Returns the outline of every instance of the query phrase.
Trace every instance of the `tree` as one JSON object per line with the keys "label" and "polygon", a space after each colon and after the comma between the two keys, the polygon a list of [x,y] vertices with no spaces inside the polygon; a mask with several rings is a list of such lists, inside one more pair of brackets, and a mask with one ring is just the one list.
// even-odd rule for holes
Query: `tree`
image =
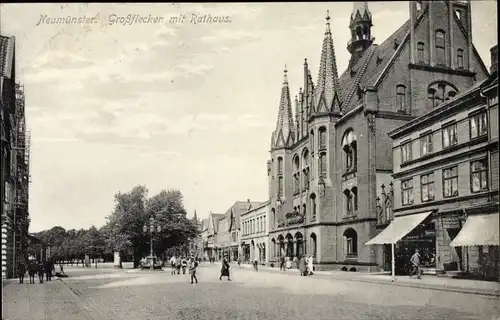
{"label": "tree", "polygon": [[186,211],[183,204],[183,194],[178,190],[162,190],[160,193],[152,197],[147,201],[146,208],[147,217],[154,217],[161,228],[161,232],[155,234],[154,238],[155,248],[155,252],[160,255],[168,249],[174,247],[187,243],[189,239],[196,235],[196,228],[191,221],[186,216]]}

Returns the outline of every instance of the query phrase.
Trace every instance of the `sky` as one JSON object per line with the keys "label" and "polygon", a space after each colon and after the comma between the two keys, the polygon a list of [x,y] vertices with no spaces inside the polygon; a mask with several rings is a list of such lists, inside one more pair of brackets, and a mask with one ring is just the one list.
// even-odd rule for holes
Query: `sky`
{"label": "sky", "polygon": [[[189,4],[4,4],[0,8],[0,27],[3,35],[16,35],[17,78],[25,85],[27,123],[31,133],[30,231],[35,232],[58,225],[68,229],[103,225],[114,206],[114,193],[130,191],[137,184],[148,186],[150,197],[164,189],[180,189],[189,216],[208,217],[209,212],[224,212],[237,200],[267,201],[268,197],[266,162],[269,158],[270,136],[275,127],[284,69],[287,64],[291,93],[297,94],[301,85],[303,62],[306,57],[316,82],[325,24],[326,10],[330,11],[333,36],[339,70],[345,70],[350,57],[345,47],[349,39],[349,19],[353,4],[349,2],[327,3]],[[488,69],[490,65],[489,49],[497,43],[497,18],[496,1],[472,1],[473,40]],[[379,44],[409,19],[408,2],[369,2],[373,17],[375,42]],[[42,16],[47,18],[66,17],[95,17],[95,24],[39,24]],[[163,17],[163,23],[138,23],[128,24],[111,22],[128,15]],[[229,17],[221,23],[192,23],[192,16]],[[171,23],[170,18],[184,15],[184,22]]]}

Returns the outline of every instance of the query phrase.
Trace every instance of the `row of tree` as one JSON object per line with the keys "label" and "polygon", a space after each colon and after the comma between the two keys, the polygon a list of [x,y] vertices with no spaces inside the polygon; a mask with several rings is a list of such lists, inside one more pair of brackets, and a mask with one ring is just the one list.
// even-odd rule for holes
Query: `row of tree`
{"label": "row of tree", "polygon": [[[161,258],[173,254],[186,254],[189,240],[196,237],[197,229],[196,223],[188,218],[183,202],[183,194],[178,190],[164,190],[148,199],[148,189],[144,186],[135,186],[131,191],[124,193],[120,192],[115,195],[115,206],[113,212],[107,217],[105,225],[98,229],[93,226],[89,229],[67,230],[59,226],[34,234],[50,248],[50,255],[53,259],[69,261],[75,260],[83,260],[86,255],[95,258],[112,259],[114,252],[119,252],[122,259],[131,258],[134,262],[134,267],[138,266],[141,259],[149,254],[150,246],[150,237],[149,230],[145,233],[142,227],[150,225],[149,219],[154,217],[155,225],[155,231],[153,235],[154,253]],[[161,226],[158,232],[157,226]]]}

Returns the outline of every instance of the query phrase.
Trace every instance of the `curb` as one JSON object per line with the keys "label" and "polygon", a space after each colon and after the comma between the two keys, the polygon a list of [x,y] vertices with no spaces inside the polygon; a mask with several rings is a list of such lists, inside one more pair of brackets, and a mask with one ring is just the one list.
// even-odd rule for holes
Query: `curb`
{"label": "curb", "polygon": [[[374,279],[367,279],[351,277],[342,277],[326,271],[316,271],[314,274],[323,278],[327,278],[332,279],[346,281],[379,284],[393,286],[406,287],[430,290],[461,293],[468,294],[488,296],[496,297],[500,297],[500,290],[492,290],[472,289],[450,286],[442,286],[430,284],[416,284],[396,281],[388,280],[389,281]],[[290,271],[295,273],[299,273],[297,269],[290,269],[284,272],[281,271],[275,268],[266,267],[262,267],[258,269],[261,270],[272,272],[286,273]],[[249,269],[253,266],[250,265],[242,265],[242,268]]]}

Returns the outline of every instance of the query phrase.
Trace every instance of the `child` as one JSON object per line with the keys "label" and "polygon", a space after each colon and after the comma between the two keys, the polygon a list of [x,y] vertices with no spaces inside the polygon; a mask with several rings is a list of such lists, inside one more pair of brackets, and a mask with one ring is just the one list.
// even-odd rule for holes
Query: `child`
{"label": "child", "polygon": [[193,281],[194,279],[197,284],[198,282],[196,275],[196,271],[198,264],[198,263],[195,259],[191,259],[191,262],[189,270],[191,278],[191,284],[193,284]]}

